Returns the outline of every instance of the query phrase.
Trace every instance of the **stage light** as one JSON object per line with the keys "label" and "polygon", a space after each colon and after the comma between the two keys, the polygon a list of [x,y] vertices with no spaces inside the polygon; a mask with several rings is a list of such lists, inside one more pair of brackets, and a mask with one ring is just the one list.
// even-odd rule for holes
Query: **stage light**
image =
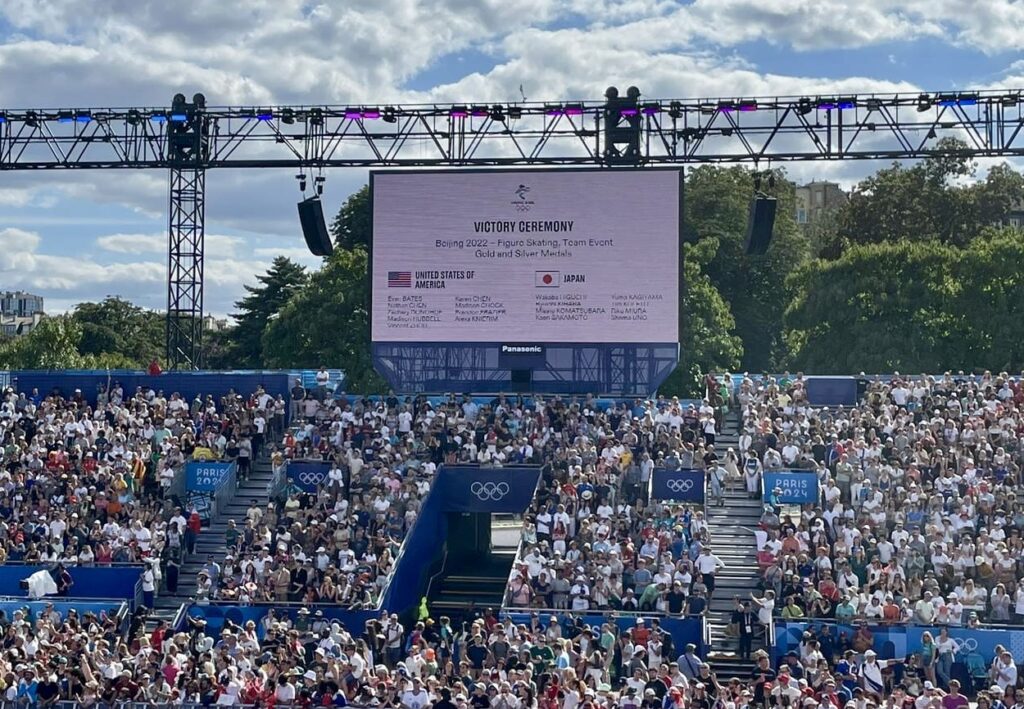
{"label": "stage light", "polygon": [[840,97],[838,100],[838,108],[841,110],[845,110],[852,109],[856,107],[856,99],[853,97]]}
{"label": "stage light", "polygon": [[489,113],[487,106],[475,105],[470,108],[470,115],[474,117],[486,117]]}
{"label": "stage light", "polygon": [[812,112],[813,108],[811,100],[805,97],[800,99],[797,103],[797,112],[801,115],[806,115]]}
{"label": "stage light", "polygon": [[282,109],[281,118],[281,122],[285,124],[295,124],[295,113],[293,109],[289,108]]}
{"label": "stage light", "polygon": [[180,112],[172,112],[169,117],[171,122],[182,123],[187,121],[188,117],[186,113]]}
{"label": "stage light", "polygon": [[141,115],[139,111],[135,109],[130,109],[127,114],[126,120],[129,125],[136,125],[141,122]]}
{"label": "stage light", "polygon": [[669,116],[674,119],[682,118],[683,113],[682,106],[681,102],[677,101],[671,101],[669,109]]}
{"label": "stage light", "polygon": [[385,122],[390,123],[396,123],[397,121],[396,111],[395,111],[394,107],[388,106],[384,108],[382,117]]}
{"label": "stage light", "polygon": [[77,111],[74,118],[75,122],[82,123],[87,123],[92,120],[92,116],[90,111],[87,110]]}
{"label": "stage light", "polygon": [[155,113],[150,114],[150,121],[156,123],[163,123],[167,121],[167,116],[162,113]]}
{"label": "stage light", "polygon": [[314,108],[310,110],[308,116],[308,121],[310,125],[323,125],[323,112],[321,108]]}
{"label": "stage light", "polygon": [[38,127],[38,114],[34,111],[28,111],[26,115],[26,124],[30,127]]}
{"label": "stage light", "polygon": [[516,120],[522,118],[522,107],[518,106],[510,106],[507,111],[508,118],[512,120]]}
{"label": "stage light", "polygon": [[357,108],[351,107],[345,109],[344,114],[344,118],[348,120],[358,120],[361,116],[361,111]]}
{"label": "stage light", "polygon": [[727,113],[733,111],[736,107],[734,103],[729,101],[720,101],[717,106],[717,110],[720,112]]}
{"label": "stage light", "polygon": [[932,98],[927,94],[923,93],[918,96],[917,102],[917,112],[924,112],[928,110],[932,107],[933,103]]}
{"label": "stage light", "polygon": [[739,111],[743,112],[747,112],[756,111],[758,107],[756,101],[752,100],[745,100],[739,102],[738,107]]}
{"label": "stage light", "polygon": [[1001,97],[1000,102],[1003,107],[1011,108],[1017,106],[1018,102],[1018,96],[1013,94],[1008,94]]}
{"label": "stage light", "polygon": [[5,123],[6,123],[7,119],[7,117],[6,112],[0,111],[0,124]]}
{"label": "stage light", "polygon": [[628,106],[620,109],[620,115],[624,117],[631,117],[639,115],[639,108],[632,106]]}
{"label": "stage light", "polygon": [[545,104],[545,115],[550,116],[556,116],[563,115],[564,112],[561,106],[557,104]]}
{"label": "stage light", "polygon": [[958,97],[958,101],[959,105],[964,106],[970,106],[977,105],[978,101],[978,93],[961,93]]}
{"label": "stage light", "polygon": [[643,104],[642,109],[643,114],[649,116],[654,115],[661,112],[662,110],[660,103],[654,102],[648,102]]}
{"label": "stage light", "polygon": [[249,109],[242,109],[238,112],[242,118],[251,119],[256,119],[256,113],[255,109]]}
{"label": "stage light", "polygon": [[564,114],[571,116],[578,116],[583,115],[584,111],[582,104],[574,103],[572,104],[566,104],[564,108]]}
{"label": "stage light", "polygon": [[457,105],[452,107],[449,111],[449,116],[452,118],[467,118],[469,114],[468,108],[464,105]]}
{"label": "stage light", "polygon": [[699,105],[699,110],[701,114],[707,115],[711,115],[717,113],[718,107],[714,104],[705,103]]}
{"label": "stage light", "polygon": [[504,107],[499,104],[495,104],[491,109],[489,115],[492,120],[498,122],[503,122],[506,120],[506,116],[504,112]]}
{"label": "stage light", "polygon": [[832,111],[836,107],[836,102],[834,98],[828,97],[818,97],[816,101],[816,106],[818,110]]}
{"label": "stage light", "polygon": [[934,128],[931,128],[928,133],[927,136],[928,139],[935,139],[937,136],[936,132]]}
{"label": "stage light", "polygon": [[953,106],[957,104],[957,100],[955,94],[939,94],[937,97],[936,102],[939,106],[946,107]]}
{"label": "stage light", "polygon": [[381,115],[381,110],[377,107],[364,107],[360,112],[363,119],[371,120],[375,120],[380,119]]}
{"label": "stage light", "polygon": [[866,107],[869,112],[873,111],[880,110],[883,104],[881,99],[872,97],[867,99],[866,103]]}
{"label": "stage light", "polygon": [[57,115],[57,119],[58,123],[70,123],[74,121],[74,117],[71,111],[59,111]]}
{"label": "stage light", "polygon": [[272,109],[259,109],[256,113],[257,120],[262,121],[271,121],[274,117]]}

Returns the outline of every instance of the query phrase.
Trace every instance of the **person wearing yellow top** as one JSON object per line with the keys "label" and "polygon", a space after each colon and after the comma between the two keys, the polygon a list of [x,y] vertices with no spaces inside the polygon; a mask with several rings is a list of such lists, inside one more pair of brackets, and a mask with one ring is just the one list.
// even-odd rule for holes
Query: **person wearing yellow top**
{"label": "person wearing yellow top", "polygon": [[217,456],[212,449],[203,445],[198,445],[193,452],[193,460],[200,461],[205,461],[216,460]]}

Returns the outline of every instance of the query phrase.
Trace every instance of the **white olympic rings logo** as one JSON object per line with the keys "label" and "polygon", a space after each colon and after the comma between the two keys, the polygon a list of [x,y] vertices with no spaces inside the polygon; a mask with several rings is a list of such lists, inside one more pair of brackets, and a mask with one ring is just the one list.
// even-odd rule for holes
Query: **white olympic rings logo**
{"label": "white olympic rings logo", "polygon": [[472,483],[470,487],[470,492],[476,497],[482,501],[499,501],[508,495],[510,488],[508,484],[504,482],[497,483],[491,482],[481,482],[477,481]]}
{"label": "white olympic rings logo", "polygon": [[326,474],[322,472],[309,471],[306,471],[299,473],[298,478],[301,483],[305,485],[318,485],[323,483],[326,479]]}
{"label": "white olympic rings logo", "polygon": [[694,485],[694,481],[691,479],[670,479],[666,482],[666,486],[670,491],[678,493],[690,491]]}

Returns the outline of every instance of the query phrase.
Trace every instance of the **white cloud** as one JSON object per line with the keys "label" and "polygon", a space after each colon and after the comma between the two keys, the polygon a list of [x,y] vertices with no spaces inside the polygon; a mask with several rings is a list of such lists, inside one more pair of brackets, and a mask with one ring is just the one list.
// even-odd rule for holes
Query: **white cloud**
{"label": "white cloud", "polygon": [[161,253],[167,250],[167,240],[165,236],[140,234],[114,234],[98,237],[96,243],[100,248],[110,252],[128,254]]}

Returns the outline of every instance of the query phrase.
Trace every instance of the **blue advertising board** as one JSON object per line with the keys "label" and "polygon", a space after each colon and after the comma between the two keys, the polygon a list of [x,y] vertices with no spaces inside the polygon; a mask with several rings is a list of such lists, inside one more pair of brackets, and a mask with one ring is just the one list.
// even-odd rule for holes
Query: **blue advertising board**
{"label": "blue advertising board", "polygon": [[785,504],[814,504],[818,502],[818,481],[816,473],[801,471],[765,471],[763,475],[763,501],[768,502],[774,488],[781,489],[780,500]]}
{"label": "blue advertising board", "polygon": [[703,504],[705,500],[705,478],[704,471],[687,469],[681,470],[671,470],[660,468],[655,468],[652,474],[651,481],[651,498],[655,500],[667,500]]}
{"label": "blue advertising board", "polygon": [[186,490],[190,492],[213,492],[217,490],[221,483],[227,476],[233,463],[197,461],[186,463]]}

